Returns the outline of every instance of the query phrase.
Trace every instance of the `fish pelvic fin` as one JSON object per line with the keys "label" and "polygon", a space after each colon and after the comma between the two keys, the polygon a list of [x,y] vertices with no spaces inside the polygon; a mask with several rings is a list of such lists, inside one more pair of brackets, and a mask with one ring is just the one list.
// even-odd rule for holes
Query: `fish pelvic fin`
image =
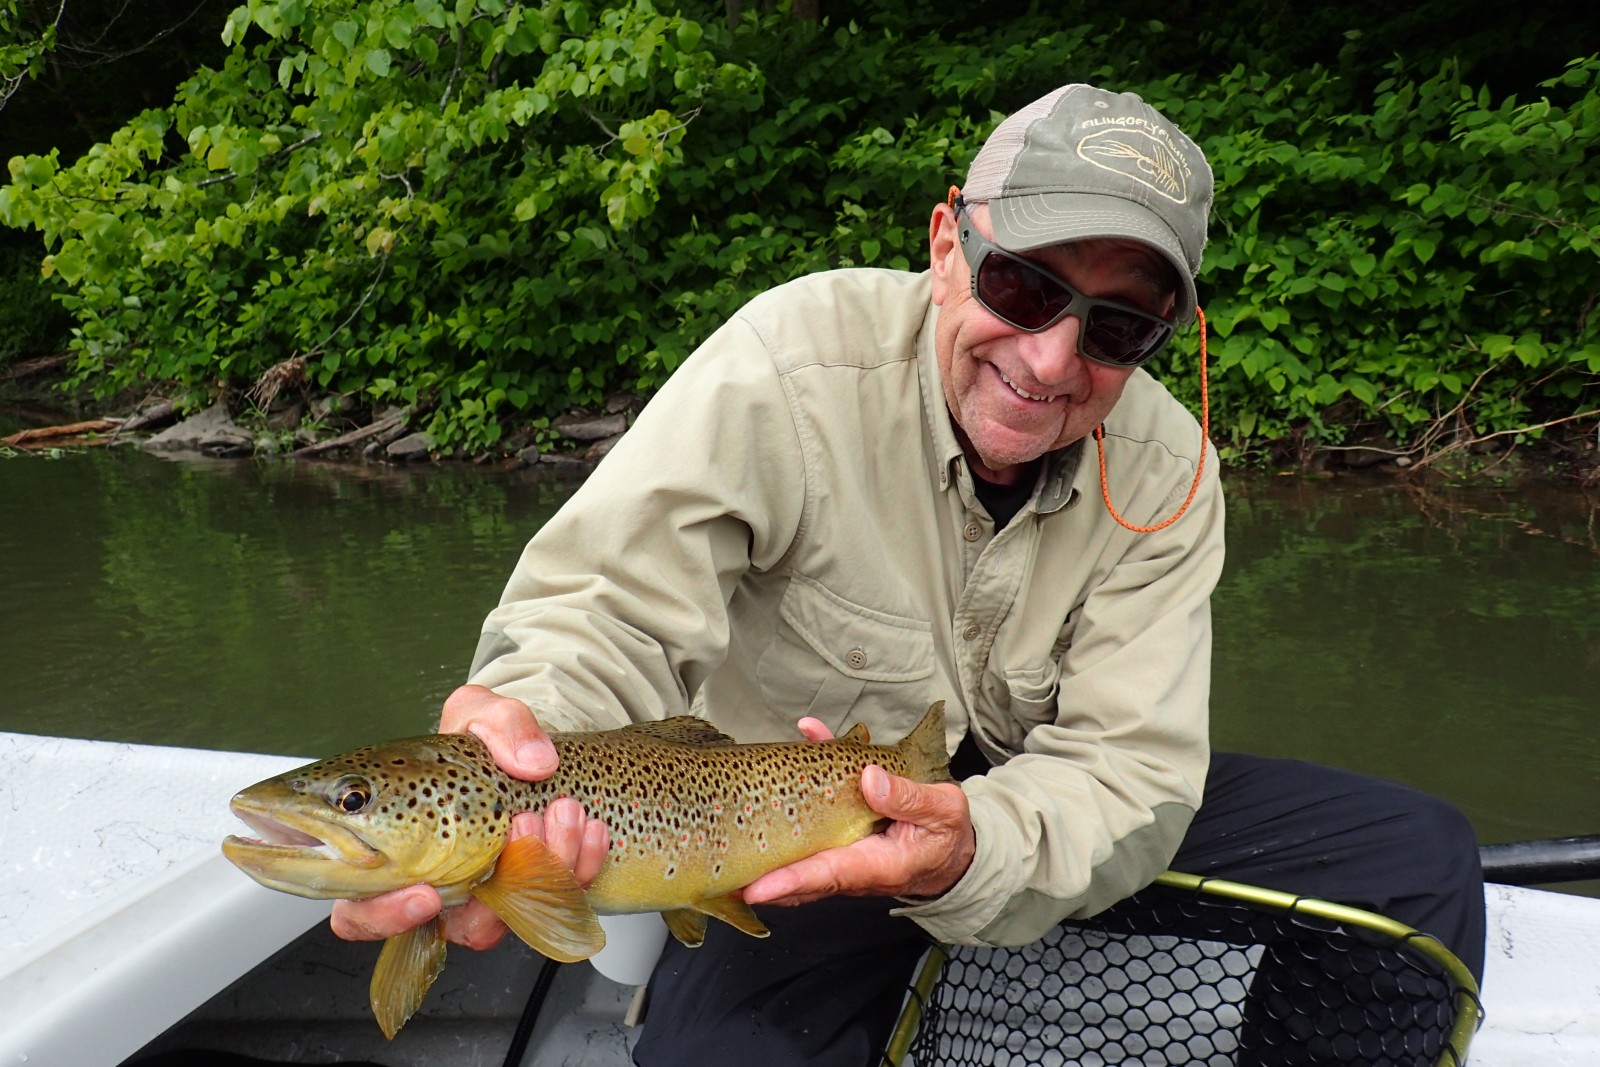
{"label": "fish pelvic fin", "polygon": [[605,934],[574,875],[540,839],[529,836],[512,841],[503,849],[491,878],[471,888],[471,893],[486,904],[525,943],[550,959],[568,963],[589,958],[605,946]]}
{"label": "fish pelvic fin", "polygon": [[681,908],[661,912],[670,933],[683,945],[690,948],[697,948],[704,943],[707,926],[706,915],[692,908]]}
{"label": "fish pelvic fin", "polygon": [[751,936],[762,938],[770,936],[770,931],[736,892],[724,896],[704,899],[688,907],[663,911],[662,916],[674,937],[687,947],[694,948],[703,944],[706,934],[708,916],[716,918]]}
{"label": "fish pelvic fin", "polygon": [[380,953],[369,988],[371,1008],[386,1039],[392,1040],[398,1031],[420,1006],[428,990],[443,968],[446,956],[446,943],[439,920],[435,918],[402,934],[387,939]]}
{"label": "fish pelvic fin", "polygon": [[946,748],[945,733],[944,701],[940,700],[931,705],[916,727],[894,746],[906,761],[908,772],[907,777],[917,781],[930,783],[950,781],[948,752]]}

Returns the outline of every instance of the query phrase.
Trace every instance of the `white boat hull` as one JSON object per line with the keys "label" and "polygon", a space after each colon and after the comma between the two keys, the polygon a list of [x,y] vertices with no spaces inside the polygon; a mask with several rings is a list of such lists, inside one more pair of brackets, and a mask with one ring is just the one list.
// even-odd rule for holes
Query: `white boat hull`
{"label": "white boat hull", "polygon": [[[144,1050],[203,1046],[271,1059],[324,1061],[329,1053],[392,1064],[500,1064],[541,959],[517,943],[479,954],[457,948],[423,1011],[392,1044],[384,1041],[370,1015],[365,994],[376,947],[338,942],[321,923],[330,906],[267,891],[232,868],[218,853],[220,838],[236,829],[226,803],[237,787],[301,763],[301,759],[147,747],[0,733],[0,766],[9,800],[0,809],[0,1067],[111,1067]],[[1491,885],[1484,1001],[1488,1016],[1471,1049],[1473,1067],[1592,1067],[1600,1062],[1600,899]],[[585,1067],[626,1063],[633,1034],[622,1019],[634,992],[585,966],[563,967],[524,1063]]]}

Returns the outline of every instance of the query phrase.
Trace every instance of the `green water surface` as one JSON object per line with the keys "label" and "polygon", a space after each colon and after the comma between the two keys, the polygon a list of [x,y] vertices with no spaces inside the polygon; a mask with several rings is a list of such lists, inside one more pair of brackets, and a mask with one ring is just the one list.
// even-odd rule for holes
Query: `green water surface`
{"label": "green water surface", "polygon": [[[462,679],[483,615],[494,603],[522,543],[558,506],[569,490],[529,474],[468,467],[396,468],[162,458],[126,448],[0,459],[0,730],[314,756],[433,726],[441,699]],[[1571,489],[1504,493],[1278,479],[1229,479],[1228,567],[1213,604],[1216,634],[1213,721],[1217,746],[1317,760],[1398,779],[1448,797],[1466,810],[1486,841],[1600,831],[1600,498]]]}

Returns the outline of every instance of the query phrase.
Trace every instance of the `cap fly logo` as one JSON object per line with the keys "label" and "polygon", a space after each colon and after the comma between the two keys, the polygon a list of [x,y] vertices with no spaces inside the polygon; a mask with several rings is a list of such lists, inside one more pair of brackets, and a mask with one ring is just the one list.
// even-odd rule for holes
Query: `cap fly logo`
{"label": "cap fly logo", "polygon": [[1175,203],[1186,204],[1188,197],[1188,168],[1184,159],[1170,143],[1144,130],[1113,127],[1090,133],[1079,142],[1077,152],[1082,159],[1100,168],[1131,178]]}

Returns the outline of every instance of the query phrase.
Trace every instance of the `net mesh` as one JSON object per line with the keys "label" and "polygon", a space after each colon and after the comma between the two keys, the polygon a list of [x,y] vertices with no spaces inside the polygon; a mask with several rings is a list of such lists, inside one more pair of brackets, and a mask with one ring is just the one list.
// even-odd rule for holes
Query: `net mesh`
{"label": "net mesh", "polygon": [[1061,925],[1033,945],[1016,948],[955,946],[931,992],[911,998],[924,1017],[905,1062],[920,1067],[1069,1067],[1191,1065],[1210,1067],[1345,1064],[1417,1067],[1461,1064],[1467,1051],[1456,1020],[1463,1007],[1476,1019],[1475,990],[1465,992],[1438,956],[1449,957],[1434,941],[1432,953],[1420,951],[1417,942],[1360,925],[1155,885],[1091,921]]}

